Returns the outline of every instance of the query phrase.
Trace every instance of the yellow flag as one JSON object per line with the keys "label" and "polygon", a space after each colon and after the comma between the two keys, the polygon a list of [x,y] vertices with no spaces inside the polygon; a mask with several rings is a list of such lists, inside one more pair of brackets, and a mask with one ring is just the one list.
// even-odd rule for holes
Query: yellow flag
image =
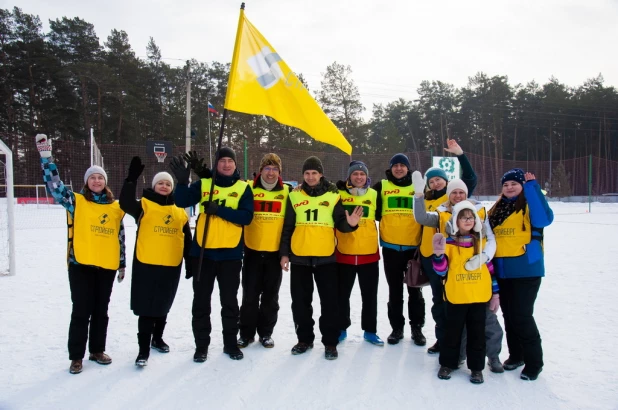
{"label": "yellow flag", "polygon": [[334,146],[351,155],[352,149],[349,143],[312,97],[294,73],[281,58],[270,44],[244,16],[244,10],[241,9],[235,46],[229,78],[225,104],[226,109],[249,114],[269,116],[283,124],[301,129],[314,139]]}

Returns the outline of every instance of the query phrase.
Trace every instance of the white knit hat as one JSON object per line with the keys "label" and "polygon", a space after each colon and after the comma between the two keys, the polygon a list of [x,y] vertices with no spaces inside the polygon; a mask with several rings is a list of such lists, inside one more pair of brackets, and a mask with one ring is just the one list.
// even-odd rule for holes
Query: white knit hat
{"label": "white knit hat", "polygon": [[171,175],[167,172],[159,172],[153,177],[152,184],[152,186],[153,190],[155,186],[159,181],[164,180],[170,182],[173,191],[174,185],[174,181]]}
{"label": "white knit hat", "polygon": [[465,200],[453,206],[452,217],[450,222],[451,226],[451,234],[454,235],[460,230],[457,224],[458,214],[464,209],[468,209],[472,211],[475,219],[475,223],[472,230],[476,232],[481,232],[482,228],[482,224],[480,218],[474,205],[469,201]]}
{"label": "white knit hat", "polygon": [[87,170],[84,176],[84,183],[86,184],[88,180],[89,177],[94,174],[100,174],[104,177],[106,186],[108,182],[108,178],[106,172],[102,167],[95,165],[94,165],[87,169]]}
{"label": "white knit hat", "polygon": [[466,198],[468,194],[468,189],[466,185],[461,179],[457,178],[448,182],[446,194],[448,198],[450,195],[455,189],[459,189],[463,190],[466,194]]}

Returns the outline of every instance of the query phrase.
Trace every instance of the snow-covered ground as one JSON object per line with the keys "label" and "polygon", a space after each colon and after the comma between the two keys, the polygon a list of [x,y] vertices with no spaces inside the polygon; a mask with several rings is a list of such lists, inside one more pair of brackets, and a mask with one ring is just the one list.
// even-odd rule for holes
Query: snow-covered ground
{"label": "snow-covered ground", "polygon": [[[413,345],[408,327],[402,344],[377,347],[363,341],[360,326],[360,293],[356,285],[352,297],[352,323],[348,339],[338,346],[339,360],[326,361],[320,344],[306,354],[292,357],[290,350],[296,341],[290,307],[289,276],[284,273],[279,321],[274,333],[275,349],[265,349],[256,342],[244,350],[245,360],[233,361],[222,353],[220,310],[217,289],[213,295],[213,338],[207,363],[193,363],[194,344],[191,329],[191,281],[182,279],[164,336],[172,351],[168,355],[153,351],[146,369],[137,369],[133,363],[137,354],[137,317],[129,310],[130,274],[122,284],[115,283],[110,305],[107,350],[114,362],[107,367],[85,360],[83,374],[71,375],[66,345],[71,306],[65,262],[66,235],[64,211],[23,207],[17,210],[17,276],[0,278],[0,409],[170,409],[174,408],[231,409],[251,408],[286,409],[433,409],[618,409],[618,354],[614,345],[618,340],[618,284],[615,258],[618,254],[618,204],[593,204],[589,214],[587,204],[552,203],[556,220],[545,232],[546,274],[536,306],[536,317],[543,339],[545,369],[536,383],[519,380],[519,370],[497,374],[484,370],[485,384],[476,386],[468,382],[468,370],[458,370],[449,382],[437,379],[438,358],[427,355],[426,348]],[[378,333],[384,340],[390,331],[386,310],[387,286],[382,273],[379,291]],[[430,288],[425,288],[428,346],[434,343]],[[131,261],[136,225],[126,217],[129,257]],[[319,313],[319,299],[316,291],[313,310]],[[508,357],[504,340],[501,359]]]}

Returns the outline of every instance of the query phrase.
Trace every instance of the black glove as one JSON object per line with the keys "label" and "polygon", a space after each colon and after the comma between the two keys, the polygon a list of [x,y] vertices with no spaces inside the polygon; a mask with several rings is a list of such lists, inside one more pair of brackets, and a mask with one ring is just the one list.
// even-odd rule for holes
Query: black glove
{"label": "black glove", "polygon": [[215,215],[217,211],[219,206],[218,203],[211,201],[209,201],[204,204],[204,212],[207,214],[211,215]]}
{"label": "black glove", "polygon": [[327,187],[327,191],[330,192],[339,194],[339,190],[336,184],[329,182],[327,182],[328,186]]}
{"label": "black glove", "polygon": [[183,155],[181,155],[172,158],[169,165],[170,169],[177,180],[178,184],[189,184],[190,172],[190,165],[184,165]]}
{"label": "black glove", "polygon": [[183,159],[187,162],[198,177],[203,178],[211,178],[212,174],[211,170],[203,164],[204,158],[198,158],[198,155],[196,151],[190,151],[190,152],[183,154]]}
{"label": "black glove", "polygon": [[185,272],[185,278],[188,279],[192,278],[193,277],[193,273],[192,270],[189,265],[186,264],[185,267],[186,267]]}
{"label": "black glove", "polygon": [[140,156],[134,156],[131,161],[129,166],[128,175],[126,180],[132,182],[136,182],[143,171],[145,167],[141,160]]}

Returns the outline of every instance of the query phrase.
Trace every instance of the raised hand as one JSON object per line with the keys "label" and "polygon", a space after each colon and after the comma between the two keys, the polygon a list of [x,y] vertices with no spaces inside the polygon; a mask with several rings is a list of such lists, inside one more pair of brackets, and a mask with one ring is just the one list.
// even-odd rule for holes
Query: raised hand
{"label": "raised hand", "polygon": [[170,169],[177,180],[178,184],[189,184],[190,172],[190,164],[184,165],[183,155],[176,156],[178,157],[173,157],[169,165]]}
{"label": "raised hand", "polygon": [[442,233],[435,233],[432,239],[432,243],[435,256],[440,256],[445,253],[446,245],[446,239]]}
{"label": "raised hand", "polygon": [[462,149],[456,141],[456,140],[452,139],[448,139],[446,140],[447,144],[447,148],[444,148],[445,151],[451,153],[455,155],[460,155],[464,154]]}
{"label": "raised hand", "polygon": [[203,164],[204,158],[199,158],[197,151],[194,150],[187,153],[183,154],[183,159],[188,163],[195,173],[197,175],[201,178],[211,178],[212,174],[211,170]]}
{"label": "raised hand", "polygon": [[526,182],[533,180],[537,179],[536,178],[534,174],[530,172],[526,172],[524,176]]}
{"label": "raised hand", "polygon": [[39,152],[41,158],[48,158],[52,156],[52,145],[51,141],[46,134],[37,134],[35,138],[36,145]]}
{"label": "raised hand", "polygon": [[363,214],[363,209],[361,206],[357,206],[352,213],[353,214],[349,214],[347,210],[345,210],[345,213],[348,224],[352,227],[353,227],[357,226]]}
{"label": "raised hand", "polygon": [[136,182],[139,177],[143,171],[145,167],[145,166],[142,162],[140,157],[138,156],[134,156],[131,161],[129,167],[127,179],[127,181]]}
{"label": "raised hand", "polygon": [[419,171],[414,171],[412,174],[412,179],[416,197],[420,197],[423,196],[424,191],[425,181],[422,175]]}

